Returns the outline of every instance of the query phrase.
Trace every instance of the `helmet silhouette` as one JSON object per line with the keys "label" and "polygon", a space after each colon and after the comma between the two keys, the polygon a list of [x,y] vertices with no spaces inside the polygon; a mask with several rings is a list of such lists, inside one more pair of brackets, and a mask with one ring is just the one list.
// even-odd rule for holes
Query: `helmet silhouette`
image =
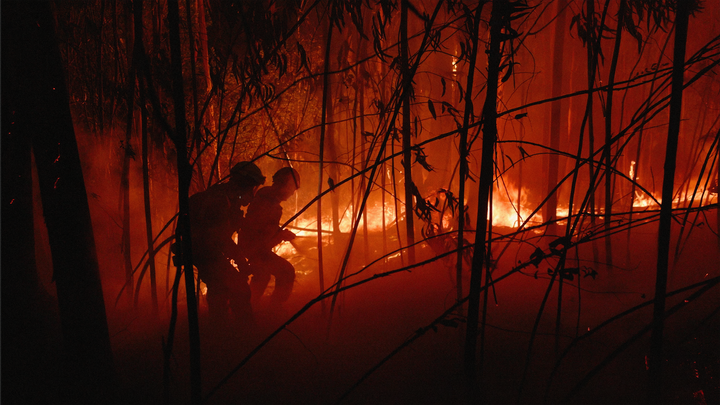
{"label": "helmet silhouette", "polygon": [[273,176],[273,184],[283,185],[293,181],[296,189],[300,189],[300,177],[298,172],[294,169],[290,167],[285,167],[278,170]]}
{"label": "helmet silhouette", "polygon": [[240,182],[245,181],[253,184],[251,185],[258,186],[264,184],[265,180],[265,176],[263,176],[261,171],[253,162],[242,161],[233,166],[230,172],[231,180]]}

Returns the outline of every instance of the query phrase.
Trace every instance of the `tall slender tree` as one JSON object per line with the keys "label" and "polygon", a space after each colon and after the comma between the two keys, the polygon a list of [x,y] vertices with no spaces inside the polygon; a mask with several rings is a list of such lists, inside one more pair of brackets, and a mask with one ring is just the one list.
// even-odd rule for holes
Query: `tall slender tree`
{"label": "tall slender tree", "polygon": [[468,132],[471,121],[475,119],[473,100],[473,92],[476,62],[478,50],[479,32],[480,20],[484,3],[479,3],[472,18],[472,32],[469,33],[471,39],[472,47],[469,58],[468,74],[466,82],[465,105],[463,124],[459,134],[459,146],[460,164],[459,168],[458,219],[458,232],[457,236],[458,242],[457,247],[458,249],[456,259],[456,280],[457,286],[456,301],[459,302],[464,298],[462,278],[462,270],[465,252],[462,249],[465,239],[464,232],[467,225],[465,222],[466,213],[465,200],[466,181],[468,177]]}
{"label": "tall slender tree", "polygon": [[[122,164],[120,186],[120,209],[122,221],[122,249],[126,283],[126,294],[130,307],[133,301],[133,267],[131,255],[131,221],[130,198],[130,169],[131,159],[135,159],[135,152],[132,146],[132,135],[135,128],[133,126],[135,114],[135,70],[133,54],[132,33],[126,33],[125,43],[127,48],[126,57],[128,69],[125,98],[127,111],[125,133],[122,151]],[[122,4],[128,27],[132,21],[132,13],[130,9],[133,5],[129,4]]]}
{"label": "tall slender tree", "polygon": [[[327,106],[330,101],[328,99],[330,91],[329,83],[330,56],[332,41],[332,37],[334,24],[329,20],[325,51],[323,74],[323,90],[321,112],[321,119],[319,147],[318,188],[318,195],[321,195],[324,182],[323,180],[324,176],[324,157],[327,114]],[[324,272],[322,216],[322,200],[318,198],[317,205],[317,214],[316,212],[317,222],[316,226],[317,232],[317,238],[318,260],[320,283],[320,290],[324,292]],[[325,304],[323,302],[323,309]]]}
{"label": "tall slender tree", "polygon": [[[602,160],[605,167],[604,190],[605,201],[604,206],[604,223],[606,232],[610,232],[613,206],[612,165],[613,160],[611,156],[612,144],[612,127],[614,90],[615,78],[620,50],[625,14],[626,0],[620,0],[618,15],[617,26],[615,34],[615,41],[609,74],[605,118],[605,143],[603,149]],[[605,239],[605,262],[609,269],[613,269],[612,240],[609,234]]]}
{"label": "tall slender tree", "polygon": [[192,175],[192,168],[188,160],[187,145],[187,135],[181,54],[181,46],[179,24],[179,7],[178,0],[170,0],[168,4],[168,16],[171,59],[171,75],[173,83],[173,99],[175,122],[174,142],[177,154],[178,186],[179,211],[176,235],[176,240],[182,252],[180,261],[177,267],[177,272],[184,271],[184,275],[188,320],[190,350],[190,376],[191,402],[198,405],[201,401],[201,381],[200,342],[197,305],[193,270],[192,249],[189,215],[189,191]]}
{"label": "tall slender tree", "polygon": [[402,134],[403,156],[404,188],[405,213],[406,225],[406,241],[408,248],[408,256],[410,264],[415,262],[415,244],[413,207],[413,190],[414,186],[412,178],[411,141],[411,125],[412,119],[410,111],[410,102],[413,97],[412,86],[412,78],[410,70],[409,61],[408,26],[408,0],[400,0],[401,4],[400,37],[400,68],[403,91],[402,110]]}
{"label": "tall slender tree", "polygon": [[495,0],[492,5],[490,21],[490,41],[488,49],[488,68],[486,92],[482,118],[483,122],[483,131],[482,152],[478,191],[478,208],[475,240],[468,300],[468,317],[464,355],[464,367],[467,380],[472,398],[477,395],[475,386],[476,366],[476,353],[478,330],[480,296],[482,281],[482,270],[485,264],[486,256],[486,244],[487,220],[490,191],[493,182],[495,141],[497,137],[497,100],[500,63],[502,58],[501,47],[502,39],[501,34],[504,28],[509,27],[509,14],[512,10],[509,0]]}
{"label": "tall slender tree", "polygon": [[649,403],[657,403],[664,402],[663,375],[663,339],[669,258],[671,231],[673,195],[678,143],[681,120],[686,48],[690,10],[692,1],[676,1],[675,30],[670,108],[670,116],[665,156],[662,196],[658,234],[658,253],[650,352],[648,359],[648,369],[650,380],[650,385],[648,393]]}
{"label": "tall slender tree", "polygon": [[[27,112],[17,110],[17,92],[21,91],[14,82],[19,63],[12,60],[17,51],[12,44],[2,48],[2,59],[5,63],[2,78],[2,155],[0,159],[2,180],[2,208],[1,247],[2,306],[2,396],[0,400],[4,403],[52,403],[58,400],[56,393],[57,385],[56,361],[54,341],[59,337],[56,328],[57,306],[43,288],[37,269],[35,236],[36,238],[33,189],[31,135],[28,131]],[[3,38],[9,37],[4,30],[14,26],[4,20],[9,16],[5,11],[2,15]]]}
{"label": "tall slender tree", "polygon": [[[561,0],[557,2],[557,17],[555,23],[554,38],[552,51],[553,55],[552,93],[550,97],[556,97],[561,94],[564,80],[563,75],[565,40],[567,5],[567,0]],[[548,200],[545,206],[545,210],[543,218],[549,223],[549,229],[556,230],[555,224],[558,196],[555,190],[558,180],[559,155],[553,152],[548,155],[548,171],[547,184]],[[567,129],[562,124],[562,110],[563,100],[556,100],[551,103],[551,114],[549,134],[549,146],[554,151],[558,150],[560,146],[561,140]]]}
{"label": "tall slender tree", "polygon": [[[141,150],[142,166],[143,188],[143,196],[145,216],[146,234],[149,255],[148,260],[150,268],[151,298],[153,310],[156,315],[158,314],[158,303],[156,273],[156,265],[154,252],[150,187],[149,164],[149,151],[148,122],[148,113],[145,102],[146,101],[144,85],[138,85],[139,97],[139,101],[141,109]],[[133,53],[136,55],[143,51],[142,43],[144,37],[143,14],[143,0],[136,0],[133,4],[134,40]],[[139,60],[138,56],[133,56],[133,60]],[[143,81],[140,76],[138,82]]]}
{"label": "tall slender tree", "polygon": [[[3,76],[10,74],[13,80],[8,89],[3,86],[3,110],[6,102],[10,103],[18,135],[31,139],[37,168],[45,223],[47,227],[63,337],[64,348],[60,369],[60,402],[107,403],[115,400],[115,373],[98,262],[87,196],[71,115],[62,62],[54,29],[54,22],[49,1],[3,3],[2,14],[3,42]],[[3,273],[11,270],[3,267]]]}

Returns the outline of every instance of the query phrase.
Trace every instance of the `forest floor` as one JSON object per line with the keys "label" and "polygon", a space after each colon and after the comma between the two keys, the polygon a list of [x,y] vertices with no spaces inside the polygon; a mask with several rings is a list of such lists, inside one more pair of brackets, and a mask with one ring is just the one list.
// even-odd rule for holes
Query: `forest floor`
{"label": "forest floor", "polygon": [[[500,281],[489,296],[485,334],[481,392],[486,403],[643,403],[647,390],[646,356],[649,345],[649,333],[644,334],[606,365],[575,394],[565,397],[598,364],[652,320],[652,305],[630,313],[577,343],[563,359],[551,380],[551,372],[561,354],[576,337],[592,330],[604,321],[653,297],[657,223],[634,229],[630,247],[625,233],[613,238],[616,268],[585,263],[598,271],[597,278],[583,277],[578,291],[577,278],[563,283],[559,339],[555,334],[558,311],[558,283],[554,285],[538,325],[538,331],[528,356],[531,332],[550,280],[547,262]],[[282,331],[213,393],[206,403],[308,404],[336,403],[368,370],[452,305],[456,295],[452,273],[441,261],[372,281],[341,294],[329,323],[330,303],[317,304]],[[427,332],[401,351],[351,391],[342,403],[394,404],[405,403],[467,403],[463,373],[464,322],[456,326],[449,323]],[[717,285],[668,319],[665,330],[666,402],[679,404],[720,404],[720,294]],[[200,313],[203,392],[207,396],[260,342],[319,293],[316,272],[299,275],[293,296],[284,309],[275,312],[261,305],[256,308],[257,326],[251,329],[210,324],[203,306]],[[162,403],[162,341],[167,338],[167,322],[158,322],[144,316],[110,318],[115,357],[124,403]],[[720,251],[717,237],[706,225],[694,229],[670,277],[670,291],[720,275]],[[172,365],[171,402],[189,403],[187,323],[185,312],[180,310]],[[523,247],[512,246],[498,263],[492,277],[500,277],[519,261],[526,261],[536,246],[547,249],[550,239],[545,237]],[[667,308],[683,303],[697,288],[668,298]],[[434,255],[427,246],[418,250],[419,261]],[[593,259],[591,244],[580,248],[581,257]],[[369,278],[383,269],[371,267],[357,279]],[[716,222],[713,214],[706,219],[714,230]],[[331,259],[325,268],[338,269],[337,263]],[[386,269],[399,268],[398,257]],[[327,258],[342,256],[329,251]]]}

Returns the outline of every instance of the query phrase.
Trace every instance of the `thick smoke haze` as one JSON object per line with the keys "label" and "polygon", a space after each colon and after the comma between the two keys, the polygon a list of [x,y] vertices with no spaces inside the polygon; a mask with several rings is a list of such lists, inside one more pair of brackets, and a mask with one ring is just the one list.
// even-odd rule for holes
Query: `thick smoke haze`
{"label": "thick smoke haze", "polygon": [[[496,1],[421,0],[319,1],[131,1],[41,2],[29,7],[3,5],[3,287],[2,402],[7,403],[255,403],[259,404],[330,403],[636,403],[707,404],[720,402],[720,255],[718,183],[720,172],[720,9],[716,2],[614,0]],[[242,160],[255,162],[271,186],[273,173],[290,165],[300,174],[299,188],[282,206],[280,225],[298,236],[275,246],[273,251],[293,265],[296,276],[289,301],[273,304],[274,277],[262,297],[252,296],[253,325],[211,316],[207,285],[193,271],[195,285],[188,289],[173,261],[172,245],[181,247],[185,199],[229,180],[231,169]],[[75,251],[81,240],[58,234],[52,214],[43,204],[66,177],[48,183],[47,168],[64,164],[66,142],[52,129],[39,136],[33,122],[60,108],[34,89],[45,86],[45,71],[64,78],[68,93],[59,98],[72,116],[71,129],[57,123],[57,133],[74,134],[98,261],[92,274],[77,272],[74,305],[61,304],[69,289],[56,279],[72,272],[57,263],[57,251]],[[69,347],[69,335],[108,333],[112,361],[101,365]],[[101,294],[106,318],[81,315],[84,295]],[[59,52],[58,62],[27,63],[37,43]],[[662,257],[668,257],[667,284],[658,295],[655,283],[664,276]],[[193,171],[189,184],[182,185],[182,159]],[[682,36],[682,6],[690,13],[686,41]],[[197,319],[188,308],[188,290],[197,298]],[[664,248],[661,223],[670,223],[669,246]],[[58,143],[58,153],[41,146],[44,138]],[[180,60],[172,52],[174,34],[179,34]],[[672,179],[671,201],[662,197]],[[72,222],[77,212],[59,215]],[[478,322],[467,314],[479,308]],[[477,219],[487,206],[487,222]]]}

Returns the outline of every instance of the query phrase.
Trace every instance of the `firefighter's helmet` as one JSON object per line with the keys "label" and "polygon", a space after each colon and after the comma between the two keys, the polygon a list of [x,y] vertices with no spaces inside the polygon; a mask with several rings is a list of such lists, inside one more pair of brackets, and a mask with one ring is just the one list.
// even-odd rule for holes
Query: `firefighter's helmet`
{"label": "firefighter's helmet", "polygon": [[290,167],[283,167],[276,172],[273,176],[273,183],[280,185],[286,184],[293,181],[296,189],[300,189],[300,177],[298,172],[294,169]]}
{"label": "firefighter's helmet", "polygon": [[264,184],[265,178],[259,168],[253,162],[242,161],[233,166],[230,172],[231,180],[239,182],[248,182],[254,186],[258,186]]}

